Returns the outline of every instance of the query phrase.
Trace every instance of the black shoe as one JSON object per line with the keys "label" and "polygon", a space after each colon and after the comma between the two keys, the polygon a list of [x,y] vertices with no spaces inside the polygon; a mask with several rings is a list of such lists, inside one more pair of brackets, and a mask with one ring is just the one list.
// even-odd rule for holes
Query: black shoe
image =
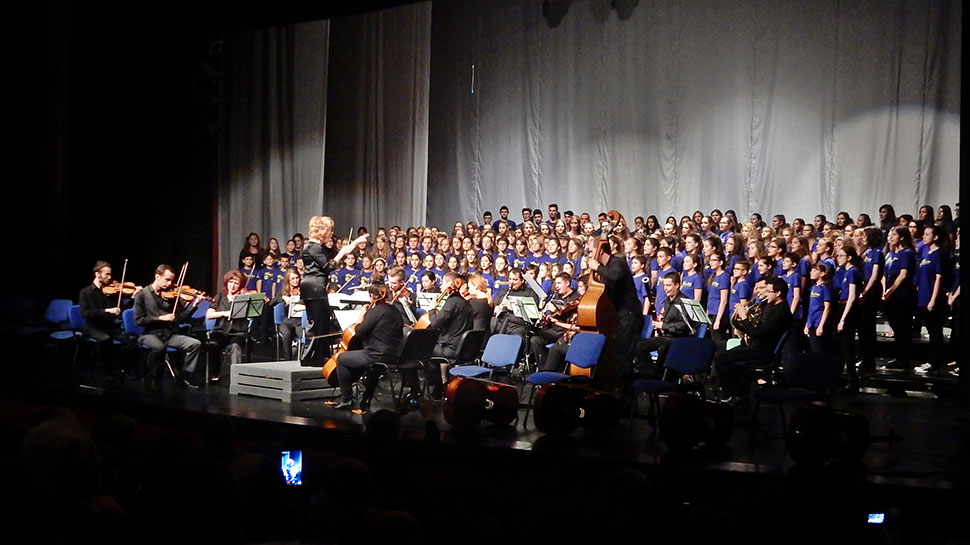
{"label": "black shoe", "polygon": [[847,381],[843,389],[843,392],[849,395],[855,395],[859,393],[860,388],[859,381],[857,377],[850,377]]}
{"label": "black shoe", "polygon": [[411,410],[416,410],[420,408],[420,404],[421,396],[420,391],[410,390],[407,394],[404,399],[404,406]]}
{"label": "black shoe", "polygon": [[176,377],[176,384],[181,388],[195,389],[199,389],[201,387],[193,381],[190,373],[183,372]]}

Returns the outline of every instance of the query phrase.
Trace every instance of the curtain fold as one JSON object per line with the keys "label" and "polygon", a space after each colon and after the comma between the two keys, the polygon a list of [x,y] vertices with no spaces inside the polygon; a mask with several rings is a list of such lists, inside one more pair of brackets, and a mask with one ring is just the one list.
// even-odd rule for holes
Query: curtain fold
{"label": "curtain fold", "polygon": [[[433,40],[429,194],[429,219],[438,225],[476,217],[505,203],[515,210],[557,202],[561,208],[594,213],[615,207],[626,215],[690,214],[694,209],[734,208],[740,216],[755,212],[805,216],[842,211],[875,213],[884,201],[900,210],[915,210],[919,205],[957,202],[959,158],[961,3],[954,0],[770,1],[765,0],[684,2],[648,0],[620,13],[608,2],[436,2]],[[470,94],[467,79],[475,64],[476,94]]]}
{"label": "curtain fold", "polygon": [[326,144],[329,21],[319,21],[231,34],[224,39],[225,71],[225,106],[219,188],[218,211],[219,268],[223,271],[237,266],[238,254],[249,232],[260,233],[264,248],[270,236],[278,238],[282,246],[296,232],[307,233],[307,218],[322,211],[324,152]]}

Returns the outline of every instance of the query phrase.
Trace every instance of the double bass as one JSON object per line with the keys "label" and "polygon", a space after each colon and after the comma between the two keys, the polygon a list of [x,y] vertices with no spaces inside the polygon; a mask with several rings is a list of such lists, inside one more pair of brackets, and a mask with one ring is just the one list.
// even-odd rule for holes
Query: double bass
{"label": "double bass", "polygon": [[[590,272],[586,291],[579,300],[576,316],[576,323],[582,331],[599,333],[605,335],[607,340],[597,373],[596,380],[599,386],[605,389],[612,389],[615,378],[615,370],[613,366],[613,358],[612,341],[617,326],[618,314],[616,309],[606,292],[606,287],[595,272]],[[596,248],[592,249],[588,258],[598,260],[603,252],[610,253],[610,247],[608,239],[604,237],[599,242]],[[616,210],[611,210],[607,214],[611,230],[623,220],[623,216]],[[587,374],[570,364],[569,374]]]}

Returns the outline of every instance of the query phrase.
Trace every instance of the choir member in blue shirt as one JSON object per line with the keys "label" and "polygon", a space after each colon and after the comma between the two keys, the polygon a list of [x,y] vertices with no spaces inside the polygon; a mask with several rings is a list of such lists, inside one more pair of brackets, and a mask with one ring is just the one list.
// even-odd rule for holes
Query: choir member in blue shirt
{"label": "choir member in blue shirt", "polygon": [[913,281],[916,265],[914,251],[909,231],[906,227],[898,226],[889,230],[887,237],[887,247],[889,251],[885,259],[886,267],[884,275],[884,289],[883,297],[887,318],[894,335],[894,339],[896,359],[886,366],[892,368],[908,368],[910,363],[911,334],[915,304],[915,291]]}
{"label": "choir member in blue shirt", "polygon": [[948,236],[942,226],[932,225],[924,228],[922,239],[926,249],[921,259],[916,274],[916,285],[917,289],[916,302],[917,311],[921,316],[929,334],[929,348],[926,362],[913,370],[921,374],[938,372],[942,363],[943,333],[943,324],[946,316],[947,308],[945,297],[944,277],[948,272]]}
{"label": "choir member in blue shirt", "polygon": [[825,264],[819,263],[811,269],[811,278],[814,283],[810,289],[809,301],[807,309],[807,318],[804,333],[808,338],[812,353],[818,354],[830,351],[829,338],[831,334],[831,327],[830,323],[832,312],[832,305],[834,297],[831,285],[832,271]]}

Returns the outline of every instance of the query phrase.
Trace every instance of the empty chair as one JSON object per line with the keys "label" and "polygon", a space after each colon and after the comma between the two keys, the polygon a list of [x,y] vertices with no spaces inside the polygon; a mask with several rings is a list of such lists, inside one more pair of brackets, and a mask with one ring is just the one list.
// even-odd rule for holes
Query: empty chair
{"label": "empty chair", "polygon": [[530,375],[525,379],[532,386],[525,416],[522,427],[527,427],[529,415],[535,395],[536,389],[541,386],[558,382],[588,381],[592,376],[606,343],[606,336],[602,334],[589,332],[578,332],[573,337],[565,357],[566,365],[565,372],[541,371]]}
{"label": "empty chair", "polygon": [[448,371],[451,376],[469,378],[487,375],[491,377],[496,369],[507,369],[517,363],[522,349],[522,337],[517,335],[497,334],[490,337],[481,358],[482,365],[464,365],[453,367]]}
{"label": "empty chair", "polygon": [[[692,389],[696,390],[699,383],[684,384],[683,376],[695,376],[702,375],[706,377],[710,371],[713,359],[715,346],[711,339],[698,337],[679,337],[672,340],[663,363],[664,367],[662,379],[641,379],[635,380],[630,384],[633,391],[633,401],[631,409],[631,429],[633,419],[637,414],[637,399],[640,394],[647,394],[649,399],[649,409],[648,415],[653,416],[659,414],[659,396],[666,393],[681,392]],[[676,375],[676,381],[667,380],[670,374]]]}

